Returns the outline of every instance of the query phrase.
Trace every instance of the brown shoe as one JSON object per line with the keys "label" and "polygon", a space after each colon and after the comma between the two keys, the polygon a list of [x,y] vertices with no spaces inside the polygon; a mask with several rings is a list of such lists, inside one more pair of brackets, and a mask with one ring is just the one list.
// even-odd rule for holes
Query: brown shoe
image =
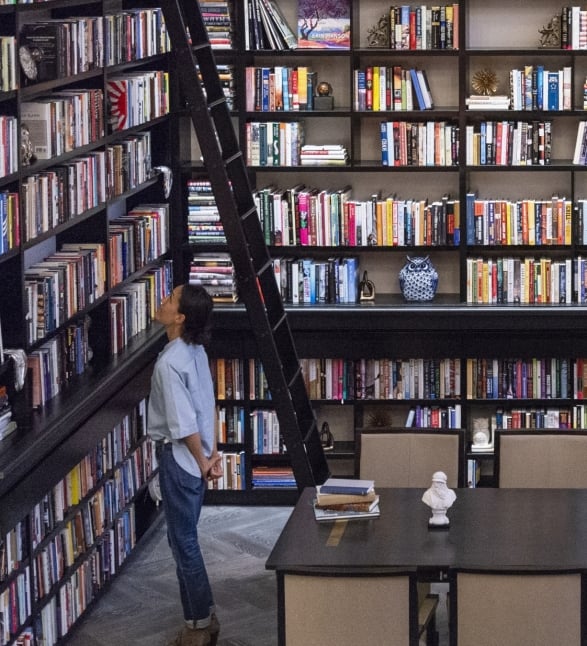
{"label": "brown shoe", "polygon": [[211,621],[208,627],[209,635],[210,633],[210,646],[216,646],[220,630],[220,624],[215,613],[211,614]]}
{"label": "brown shoe", "polygon": [[167,646],[211,646],[211,636],[208,628],[200,629],[190,628],[186,625],[178,634],[176,638],[167,644]]}

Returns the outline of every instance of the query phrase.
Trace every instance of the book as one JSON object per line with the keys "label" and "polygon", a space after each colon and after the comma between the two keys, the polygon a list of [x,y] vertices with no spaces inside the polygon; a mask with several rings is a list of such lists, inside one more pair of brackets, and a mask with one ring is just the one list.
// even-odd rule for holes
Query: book
{"label": "book", "polygon": [[[372,512],[379,502],[379,497],[377,494],[353,497],[349,502],[329,502],[330,494],[322,494],[322,498],[317,494],[315,502],[315,506],[320,509],[335,511],[351,511]],[[336,494],[332,494],[331,496],[336,496]]]}
{"label": "book", "polygon": [[377,518],[380,516],[380,510],[378,505],[377,505],[370,511],[341,511],[327,510],[314,506],[314,513],[316,521],[321,522],[344,520],[363,520]]}
{"label": "book", "polygon": [[321,506],[328,504],[339,505],[337,504],[358,503],[369,503],[374,501],[378,497],[374,490],[365,494],[338,494],[324,493],[321,486],[319,484],[316,488],[316,501]]}
{"label": "book", "polygon": [[370,480],[350,479],[331,477],[324,482],[320,489],[320,493],[343,494],[365,495],[374,491],[374,481]]}
{"label": "book", "polygon": [[318,0],[298,0],[298,48],[350,49],[351,30],[350,11],[350,0],[336,0],[332,1]]}

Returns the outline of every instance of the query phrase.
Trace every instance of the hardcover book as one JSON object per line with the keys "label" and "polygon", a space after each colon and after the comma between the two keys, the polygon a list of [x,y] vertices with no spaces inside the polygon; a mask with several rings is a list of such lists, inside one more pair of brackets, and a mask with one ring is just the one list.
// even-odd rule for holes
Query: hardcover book
{"label": "hardcover book", "polygon": [[350,11],[350,0],[299,0],[298,7],[298,48],[350,49],[351,30]]}
{"label": "hardcover book", "polygon": [[328,493],[333,494],[343,494],[366,495],[374,490],[374,480],[366,480],[350,479],[331,477],[326,480],[324,484],[320,488],[320,493],[324,494]]}

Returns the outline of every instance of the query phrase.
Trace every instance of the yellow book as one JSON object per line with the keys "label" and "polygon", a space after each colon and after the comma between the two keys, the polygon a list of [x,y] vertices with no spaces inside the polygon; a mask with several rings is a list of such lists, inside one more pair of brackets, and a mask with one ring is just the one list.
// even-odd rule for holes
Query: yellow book
{"label": "yellow book", "polygon": [[308,103],[308,78],[307,76],[308,72],[308,68],[305,66],[297,66],[298,80],[298,92],[299,110],[306,110]]}
{"label": "yellow book", "polygon": [[373,87],[373,111],[380,111],[380,81],[379,77],[380,75],[379,66],[373,66],[373,79],[372,83]]}

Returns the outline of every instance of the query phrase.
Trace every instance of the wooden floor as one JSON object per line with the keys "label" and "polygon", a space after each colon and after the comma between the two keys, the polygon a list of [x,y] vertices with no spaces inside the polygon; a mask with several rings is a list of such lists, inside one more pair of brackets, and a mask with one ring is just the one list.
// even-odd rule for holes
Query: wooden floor
{"label": "wooden floor", "polygon": [[[255,507],[205,506],[199,525],[200,542],[214,593],[221,630],[218,646],[277,646],[276,589],[274,572],[265,570],[265,561],[291,512],[289,507]],[[69,646],[162,646],[178,632],[183,622],[174,564],[166,539],[165,524],[162,520],[139,546],[120,575],[115,579],[107,592],[73,631],[67,642]],[[439,620],[441,644],[446,644],[446,615],[442,602]]]}

